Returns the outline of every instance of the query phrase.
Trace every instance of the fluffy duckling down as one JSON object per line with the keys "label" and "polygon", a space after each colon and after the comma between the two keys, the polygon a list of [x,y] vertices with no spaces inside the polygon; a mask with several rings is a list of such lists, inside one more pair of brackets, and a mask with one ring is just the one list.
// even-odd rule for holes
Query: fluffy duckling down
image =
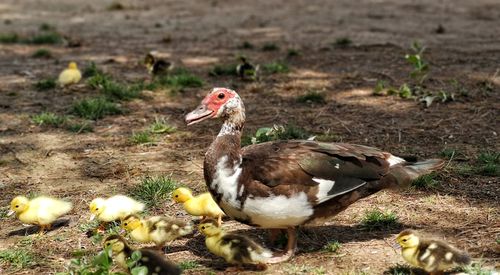
{"label": "fluffy duckling down", "polygon": [[72,208],[72,203],[58,199],[44,196],[40,196],[30,200],[24,196],[17,196],[11,201],[10,206],[9,216],[15,213],[17,217],[25,224],[32,224],[40,226],[40,233],[43,233],[45,229],[49,229],[53,222],[63,215],[69,212]]}
{"label": "fluffy duckling down", "polygon": [[265,263],[273,256],[271,252],[245,236],[231,233],[226,233],[222,228],[218,226],[216,221],[212,219],[208,219],[201,222],[198,226],[199,231],[206,236],[205,243],[210,252],[225,259],[228,263],[240,266],[244,264],[248,264],[257,265],[263,269],[265,269]]}
{"label": "fluffy duckling down", "polygon": [[121,222],[121,227],[127,231],[132,239],[138,242],[144,243],[153,242],[156,244],[157,248],[161,248],[166,243],[174,240],[180,237],[190,234],[193,230],[193,225],[182,221],[162,216],[154,216],[147,219],[142,219],[138,216],[133,214],[124,218]]}
{"label": "fluffy duckling down", "polygon": [[75,62],[70,62],[67,68],[60,73],[58,79],[58,84],[63,87],[69,85],[78,83],[81,79],[82,75]]}
{"label": "fluffy duckling down", "polygon": [[470,258],[466,253],[459,250],[440,240],[432,239],[427,239],[419,236],[417,232],[413,230],[404,230],[397,236],[396,240],[402,248],[402,255],[405,260],[413,266],[422,268],[431,274],[440,274],[445,270],[456,266],[467,265],[470,263]]}
{"label": "fluffy duckling down", "polygon": [[185,210],[189,215],[197,216],[217,218],[218,224],[220,226],[222,222],[222,216],[225,215],[214,200],[209,192],[203,193],[197,196],[193,196],[192,191],[187,188],[182,187],[175,190],[172,194],[173,199],[175,202],[182,203]]}
{"label": "fluffy duckling down", "polygon": [[[144,249],[135,250],[129,246],[125,239],[118,235],[109,235],[104,241],[104,247],[111,247],[111,253],[114,260],[123,268],[130,271],[130,268],[127,264],[127,260],[129,260],[133,253],[139,251],[141,256],[137,263],[138,266],[143,266],[147,268],[147,274],[154,275],[176,275],[181,274],[181,269],[171,261],[167,260],[165,256],[153,250],[142,248]],[[137,274],[143,274],[142,272]]]}
{"label": "fluffy duckling down", "polygon": [[102,222],[111,222],[116,220],[120,220],[124,218],[129,215],[138,213],[143,211],[145,207],[144,204],[126,196],[122,195],[116,195],[106,199],[104,198],[96,198],[89,203],[89,208],[92,215],[90,219],[92,220],[95,218]]}

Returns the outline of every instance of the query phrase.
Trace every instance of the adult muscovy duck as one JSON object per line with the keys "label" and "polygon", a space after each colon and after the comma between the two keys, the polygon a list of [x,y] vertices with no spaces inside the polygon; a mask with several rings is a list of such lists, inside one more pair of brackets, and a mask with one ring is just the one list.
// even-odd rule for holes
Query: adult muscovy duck
{"label": "adult muscovy duck", "polygon": [[222,118],[224,122],[218,135],[206,153],[204,163],[204,177],[209,190],[223,211],[231,218],[253,226],[277,230],[286,229],[288,236],[287,250],[282,256],[272,258],[269,262],[278,262],[287,260],[294,255],[296,248],[296,227],[305,224],[333,216],[345,209],[351,204],[382,189],[409,185],[411,180],[442,167],[444,163],[440,158],[411,163],[393,155],[375,148],[359,145],[343,143],[328,143],[304,140],[274,141],[249,146],[242,148],[240,144],[242,130],[245,120],[245,112],[244,105],[240,97],[235,91],[224,88],[214,88],[195,110],[186,115],[186,122],[191,125],[210,118]]}

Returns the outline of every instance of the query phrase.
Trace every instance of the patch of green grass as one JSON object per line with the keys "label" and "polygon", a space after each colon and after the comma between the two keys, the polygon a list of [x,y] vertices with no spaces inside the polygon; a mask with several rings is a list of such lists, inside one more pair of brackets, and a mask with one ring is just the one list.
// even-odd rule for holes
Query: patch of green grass
{"label": "patch of green grass", "polygon": [[286,73],[290,71],[288,65],[282,62],[276,61],[274,62],[273,62],[266,64],[263,65],[263,69],[266,73],[271,74],[282,73]]}
{"label": "patch of green grass", "polygon": [[[8,214],[7,216],[9,209],[8,207],[1,207],[0,210],[0,219],[4,219],[8,217]],[[0,159],[0,167],[2,163],[2,162]]]}
{"label": "patch of green grass", "polygon": [[47,23],[42,23],[39,28],[39,30],[44,31],[54,31],[56,28],[53,26]]}
{"label": "patch of green grass", "polygon": [[409,265],[403,264],[405,265],[399,264],[395,264],[397,265],[392,266],[387,270],[382,273],[385,275],[409,275],[413,274],[412,269]]}
{"label": "patch of green grass", "polygon": [[439,185],[439,181],[437,180],[438,176],[438,174],[434,172],[432,172],[432,173],[424,175],[423,175],[412,181],[411,185],[416,188],[421,189],[430,189],[435,188]]}
{"label": "patch of green grass", "polygon": [[339,142],[343,139],[340,136],[334,133],[329,129],[324,132],[324,133],[318,135],[317,134],[315,139],[316,141],[325,142]]}
{"label": "patch of green grass", "polygon": [[115,81],[109,76],[103,73],[97,69],[97,67],[90,65],[87,72],[89,75],[93,75],[87,80],[87,83],[91,88],[98,89],[107,97],[111,99],[122,100],[128,100],[139,97],[142,91],[142,85],[133,85],[127,86],[124,84],[119,83]]}
{"label": "patch of green grass", "polygon": [[203,80],[197,76],[192,74],[188,72],[182,72],[159,78],[159,83],[164,86],[169,88],[174,91],[181,91],[185,88],[197,88],[203,86]]}
{"label": "patch of green grass", "polygon": [[18,43],[20,39],[18,34],[14,33],[2,33],[4,34],[0,34],[0,43],[7,44],[9,44]]}
{"label": "patch of green grass", "polygon": [[39,91],[54,89],[57,85],[57,83],[55,79],[51,78],[46,78],[48,79],[44,79],[40,80],[34,84],[34,87]]}
{"label": "patch of green grass", "polygon": [[69,122],[71,123],[67,123],[66,129],[69,131],[76,133],[83,133],[92,132],[93,130],[93,129],[92,125],[88,122]]}
{"label": "patch of green grass", "polygon": [[130,142],[131,142],[134,144],[143,144],[152,143],[154,140],[150,133],[145,131],[143,132],[134,132],[130,138]]}
{"label": "patch of green grass", "polygon": [[389,211],[383,212],[377,209],[367,211],[362,219],[361,224],[365,229],[370,230],[375,230],[388,229],[397,225],[398,223],[398,218],[395,213]]}
{"label": "patch of green grass", "polygon": [[46,125],[55,127],[59,127],[65,123],[67,119],[68,118],[64,116],[60,116],[54,113],[48,112],[44,112],[35,115],[32,117],[32,121],[40,126],[42,125]]}
{"label": "patch of green grass", "polygon": [[290,48],[289,50],[288,48],[287,55],[288,58],[300,56],[300,51],[296,49]]}
{"label": "patch of green grass", "polygon": [[197,261],[187,260],[189,261],[184,261],[179,263],[179,267],[183,270],[195,269],[196,268],[200,266],[200,265]]}
{"label": "patch of green grass", "polygon": [[149,131],[154,134],[168,134],[173,133],[176,131],[176,127],[171,125],[164,119],[155,118],[155,122],[153,122],[149,128]]}
{"label": "patch of green grass", "polygon": [[93,77],[97,75],[104,75],[104,73],[99,69],[95,63],[95,62],[92,61],[85,67],[82,74],[84,75],[82,76],[87,78],[89,77]]}
{"label": "patch of green grass", "polygon": [[323,247],[323,249],[324,251],[334,253],[338,253],[339,249],[343,246],[336,240],[334,240],[329,242]]}
{"label": "patch of green grass", "polygon": [[225,75],[229,76],[233,76],[237,75],[237,74],[236,70],[237,66],[236,64],[229,64],[225,65],[216,65],[209,71],[209,75],[212,76],[225,76]]}
{"label": "patch of green grass", "polygon": [[488,176],[500,176],[500,152],[496,152],[486,151],[488,152],[484,152],[480,153],[477,159],[478,163],[480,164],[477,170],[477,173],[481,175]]}
{"label": "patch of green grass", "polygon": [[37,34],[29,38],[25,41],[26,43],[39,45],[42,44],[58,44],[62,42],[62,37],[59,33],[55,32],[46,32],[38,34]]}
{"label": "patch of green grass", "polygon": [[118,105],[114,103],[109,101],[103,97],[97,97],[95,98],[89,98],[83,99],[73,103],[71,110],[74,114],[80,117],[91,120],[95,120],[100,119],[108,115],[120,114],[123,112]]}
{"label": "patch of green grass", "polygon": [[350,46],[352,44],[352,40],[350,38],[346,37],[339,37],[341,38],[337,38],[334,43],[334,46],[343,48],[346,47]]}
{"label": "patch of green grass", "polygon": [[456,272],[463,272],[467,274],[476,275],[496,275],[499,273],[494,270],[490,269],[488,269],[482,265],[484,265],[484,259],[483,261],[482,259],[477,262],[475,262],[467,266],[458,268],[457,267]]}
{"label": "patch of green grass", "polygon": [[256,144],[276,140],[304,139],[306,139],[309,135],[306,130],[302,128],[292,124],[286,125],[275,125],[271,128],[267,127],[259,128],[256,132],[254,136],[250,138],[242,138],[242,147],[250,144]]}
{"label": "patch of green grass", "polygon": [[447,159],[451,159],[457,155],[457,150],[450,148],[445,148],[440,152],[440,156]]}
{"label": "patch of green grass", "polygon": [[168,176],[152,176],[146,177],[136,186],[130,191],[130,195],[135,198],[143,202],[150,207],[155,207],[161,205],[169,199],[171,192],[177,188],[178,184],[170,175]]}
{"label": "patch of green grass", "polygon": [[27,268],[36,264],[35,257],[33,253],[25,248],[11,248],[13,249],[8,249],[0,251],[0,263],[5,263],[13,267],[18,268]]}
{"label": "patch of green grass", "polygon": [[308,103],[325,104],[326,102],[324,94],[314,90],[310,91],[309,90],[306,94],[302,95],[297,98],[297,102],[302,103]]}
{"label": "patch of green grass", "polygon": [[279,47],[274,43],[266,43],[261,47],[262,51],[274,51],[279,50]]}
{"label": "patch of green grass", "polygon": [[254,47],[254,45],[247,41],[243,41],[238,47],[238,48],[243,49],[253,49]]}
{"label": "patch of green grass", "polygon": [[52,54],[50,50],[43,48],[39,48],[41,49],[37,49],[32,55],[33,58],[51,58],[52,56]]}

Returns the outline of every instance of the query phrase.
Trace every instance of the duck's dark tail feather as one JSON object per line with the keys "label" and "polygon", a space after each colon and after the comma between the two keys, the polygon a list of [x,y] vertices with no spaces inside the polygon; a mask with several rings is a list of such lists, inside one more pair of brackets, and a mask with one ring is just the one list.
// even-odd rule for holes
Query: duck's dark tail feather
{"label": "duck's dark tail feather", "polygon": [[412,181],[423,175],[425,175],[437,170],[441,169],[445,165],[445,161],[441,159],[430,159],[426,160],[412,163],[408,162],[392,167],[389,174],[393,176],[396,180],[399,187],[406,187],[410,185]]}
{"label": "duck's dark tail feather", "polygon": [[453,257],[453,261],[457,264],[462,265],[468,265],[471,261],[470,257],[467,253],[461,252],[457,252],[459,253],[455,253]]}

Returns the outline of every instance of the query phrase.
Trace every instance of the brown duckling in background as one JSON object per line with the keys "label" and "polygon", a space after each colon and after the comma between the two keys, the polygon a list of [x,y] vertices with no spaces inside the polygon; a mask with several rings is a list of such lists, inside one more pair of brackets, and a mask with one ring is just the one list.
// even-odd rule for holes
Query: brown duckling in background
{"label": "brown duckling in background", "polygon": [[258,77],[259,70],[260,66],[258,65],[254,66],[253,64],[249,63],[246,57],[242,56],[239,57],[239,58],[241,62],[236,68],[236,72],[239,77],[243,79],[256,80]]}
{"label": "brown duckling in background", "polygon": [[111,247],[112,258],[117,261],[118,265],[125,269],[130,271],[128,266],[127,261],[135,251],[139,251],[141,254],[141,258],[136,262],[140,266],[145,266],[148,270],[147,274],[154,275],[176,275],[182,272],[180,268],[172,262],[166,259],[165,256],[154,250],[144,248],[137,250],[132,249],[128,244],[124,238],[118,235],[109,235],[104,241],[104,247]]}
{"label": "brown duckling in background", "polygon": [[404,230],[397,236],[396,240],[402,248],[402,255],[405,260],[412,265],[423,269],[431,274],[442,274],[444,270],[457,266],[468,265],[471,261],[468,254],[453,247],[441,240],[422,238],[415,230]]}
{"label": "brown duckling in background", "polygon": [[164,75],[168,74],[172,70],[174,66],[173,63],[155,56],[154,57],[153,53],[148,53],[144,59],[144,63],[149,73],[154,77],[160,75]]}

